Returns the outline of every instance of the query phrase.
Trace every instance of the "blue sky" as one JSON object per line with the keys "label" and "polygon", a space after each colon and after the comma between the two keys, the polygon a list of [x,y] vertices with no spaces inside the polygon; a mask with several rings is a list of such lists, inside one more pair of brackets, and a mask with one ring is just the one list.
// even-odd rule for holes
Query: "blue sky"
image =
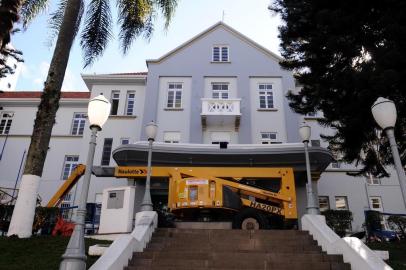
{"label": "blue sky", "polygon": [[[126,55],[122,54],[117,41],[117,26],[115,21],[115,38],[111,40],[108,47],[103,56],[90,67],[83,69],[83,64],[81,50],[78,39],[75,42],[70,57],[63,87],[63,91],[83,91],[87,90],[79,74],[108,73],[146,71],[145,59],[153,59],[159,57],[221,20],[224,11],[224,22],[255,41],[279,55],[278,26],[281,22],[278,16],[274,16],[267,10],[270,0],[180,0],[177,9],[168,30],[164,30],[162,18],[158,19],[153,36],[149,42],[141,38],[134,42],[130,50]],[[54,48],[48,46],[49,32],[47,25],[48,14],[44,13],[33,21],[26,31],[14,35],[12,41],[14,47],[23,51],[25,61],[17,83],[17,90],[42,90]],[[114,7],[116,1],[112,1]]]}

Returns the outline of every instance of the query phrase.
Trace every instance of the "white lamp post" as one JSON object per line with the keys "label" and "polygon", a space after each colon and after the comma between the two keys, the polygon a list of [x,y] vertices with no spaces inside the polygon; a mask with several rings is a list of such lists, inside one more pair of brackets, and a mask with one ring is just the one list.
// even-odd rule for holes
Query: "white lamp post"
{"label": "white lamp post", "polygon": [[406,205],[406,178],[404,169],[402,165],[397,146],[394,134],[394,127],[396,122],[397,114],[396,107],[393,101],[380,97],[379,97],[372,106],[371,109],[373,116],[375,120],[381,128],[385,131],[389,141],[394,161],[395,166],[397,173],[405,207]]}
{"label": "white lamp post", "polygon": [[152,150],[152,146],[156,136],[158,126],[152,121],[146,125],[145,129],[149,144],[148,155],[148,159],[147,176],[145,190],[144,197],[141,206],[141,211],[153,211],[153,206],[151,198],[150,189],[151,168]]}
{"label": "white lamp post", "polygon": [[88,107],[88,117],[90,124],[91,134],[85,172],[79,202],[79,206],[77,212],[77,218],[74,230],[72,234],[66,250],[62,257],[63,259],[60,265],[60,270],[86,270],[85,242],[84,241],[85,220],[87,199],[92,169],[96,143],[97,132],[101,130],[109,115],[111,104],[102,94],[90,100]]}
{"label": "white lamp post", "polygon": [[317,204],[316,205],[316,200],[314,192],[313,192],[311,176],[310,165],[309,155],[308,150],[308,145],[311,134],[311,130],[310,126],[309,126],[304,123],[299,129],[299,133],[301,138],[304,145],[306,163],[307,183],[306,187],[307,193],[307,205],[306,209],[308,214],[316,215],[319,214],[319,208]]}

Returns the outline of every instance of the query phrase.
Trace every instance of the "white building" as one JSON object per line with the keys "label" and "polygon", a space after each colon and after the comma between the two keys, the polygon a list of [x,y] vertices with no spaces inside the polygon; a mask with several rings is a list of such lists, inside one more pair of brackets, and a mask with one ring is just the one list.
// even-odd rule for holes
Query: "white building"
{"label": "white building", "polygon": [[[41,201],[46,204],[77,163],[85,163],[90,133],[86,119],[87,104],[89,99],[102,93],[112,101],[111,116],[99,134],[94,164],[98,166],[116,166],[111,156],[112,151],[120,145],[145,140],[144,125],[153,119],[158,125],[157,141],[168,143],[196,143],[211,144],[225,141],[234,144],[267,144],[300,142],[298,128],[304,118],[312,127],[311,145],[327,147],[320,137],[320,133],[332,132],[318,126],[315,116],[302,117],[291,110],[285,97],[288,91],[298,91],[291,72],[282,69],[279,65],[280,57],[223,23],[219,22],[158,59],[147,60],[148,72],[89,75],[82,76],[90,92],[64,92],[54,128],[40,188]],[[321,176],[317,185],[321,208],[350,209],[354,216],[352,231],[359,231],[364,221],[364,210],[370,208],[393,213],[406,213],[397,177],[394,172],[390,178],[380,179],[353,178],[345,173],[357,169],[351,165],[332,163]],[[13,188],[18,178],[18,171],[29,145],[35,114],[40,96],[40,92],[9,92],[0,94],[1,117],[0,122],[0,145],[2,152],[0,163],[0,187]],[[134,180],[92,177],[88,202],[101,203],[103,189],[116,186],[134,185]],[[299,213],[303,214],[305,207],[305,191],[303,185],[297,189]],[[66,200],[65,205],[75,205],[76,191],[75,187]]]}

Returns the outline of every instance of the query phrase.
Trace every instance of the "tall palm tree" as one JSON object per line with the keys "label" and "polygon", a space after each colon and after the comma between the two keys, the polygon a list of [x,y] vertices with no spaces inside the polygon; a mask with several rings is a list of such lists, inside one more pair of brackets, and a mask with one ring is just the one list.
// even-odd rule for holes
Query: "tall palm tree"
{"label": "tall palm tree", "polygon": [[[89,0],[85,2],[81,0],[60,0],[57,11],[51,14],[51,27],[57,34],[57,40],[35,121],[26,163],[15,208],[7,235],[17,235],[21,238],[31,237],[37,194],[50,139],[60,98],[61,88],[70,54],[71,46],[80,27],[82,15],[86,13],[84,23],[80,37],[80,42],[84,55],[84,67],[89,66],[102,55],[112,35],[111,0]],[[177,0],[117,0],[118,14],[118,22],[120,26],[119,38],[122,51],[126,53],[135,39],[141,36],[149,38],[153,32],[154,20],[158,12],[163,13],[167,28],[177,4]],[[47,7],[48,0],[26,0],[22,6],[21,13],[25,25],[40,12]]]}

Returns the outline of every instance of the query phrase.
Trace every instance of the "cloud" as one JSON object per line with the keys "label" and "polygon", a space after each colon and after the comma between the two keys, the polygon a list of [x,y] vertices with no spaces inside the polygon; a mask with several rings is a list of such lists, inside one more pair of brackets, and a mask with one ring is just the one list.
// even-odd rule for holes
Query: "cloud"
{"label": "cloud", "polygon": [[[27,79],[30,79],[32,84],[35,86],[36,90],[43,90],[44,84],[45,83],[48,72],[50,65],[50,63],[46,61],[42,61],[39,65],[37,69],[35,69],[31,67],[25,66],[23,73],[23,77]],[[74,91],[76,90],[76,86],[75,86],[77,81],[74,75],[68,67],[66,70],[64,79],[61,90],[64,91]]]}

